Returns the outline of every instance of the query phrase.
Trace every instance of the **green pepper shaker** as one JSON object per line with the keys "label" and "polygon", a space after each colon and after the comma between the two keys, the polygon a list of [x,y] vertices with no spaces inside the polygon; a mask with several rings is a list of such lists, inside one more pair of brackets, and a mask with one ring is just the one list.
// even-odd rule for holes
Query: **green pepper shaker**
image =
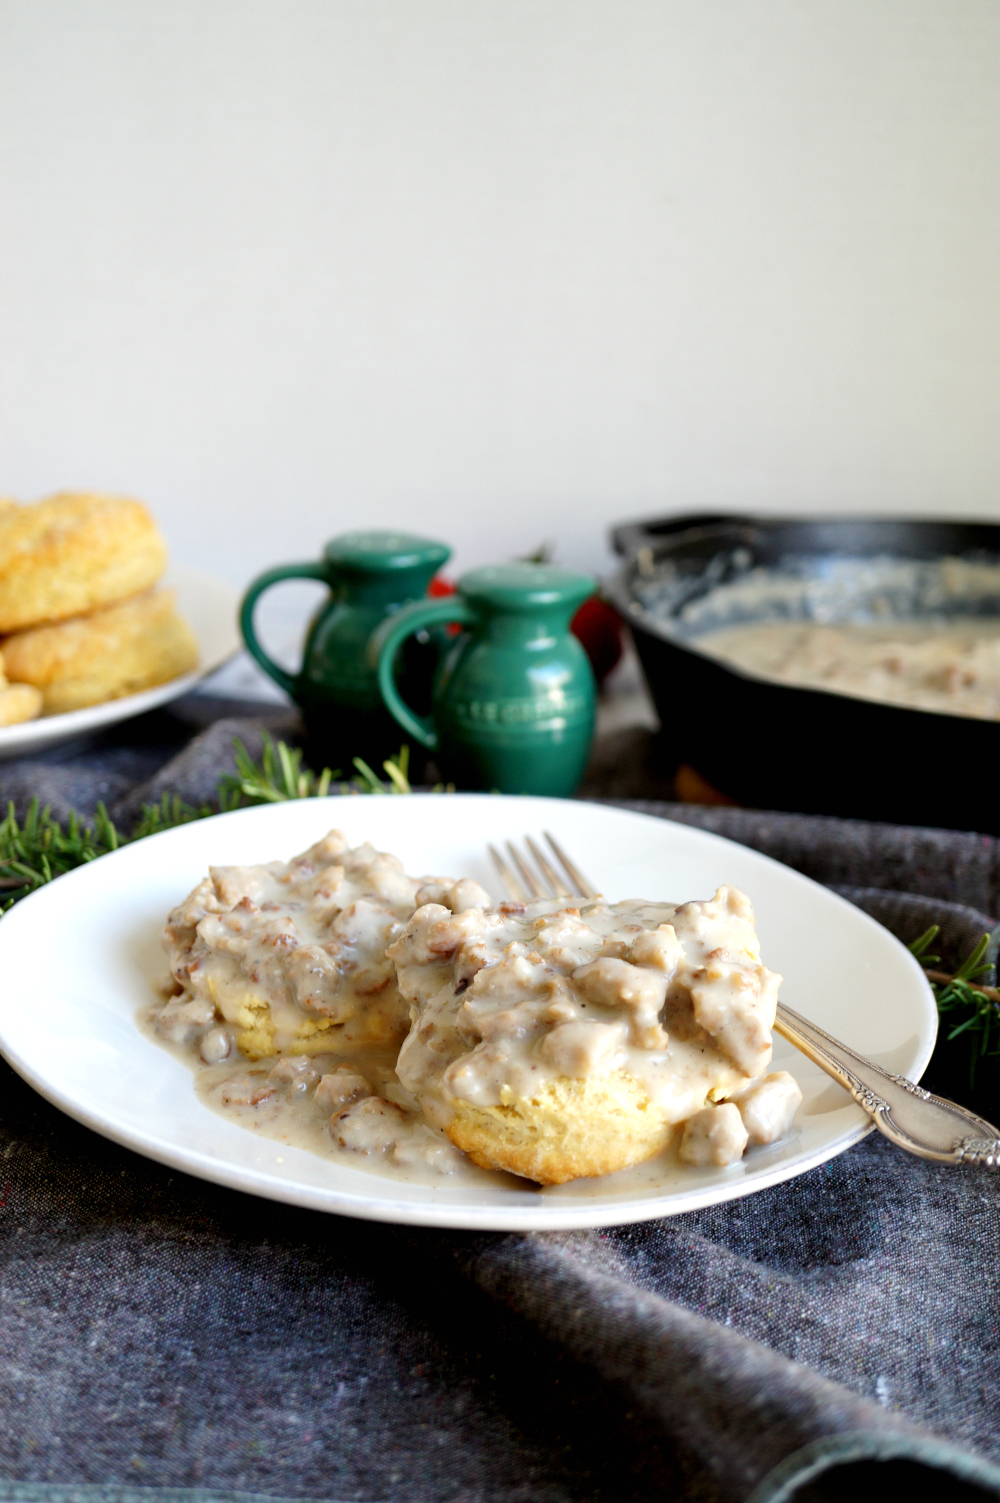
{"label": "green pepper shaker", "polygon": [[[399,751],[402,739],[397,723],[382,704],[377,672],[365,652],[370,635],[384,620],[425,595],[433,575],[450,557],[450,549],[441,543],[408,534],[384,531],[359,531],[341,535],[327,544],[320,561],[275,567],[259,576],[247,591],[241,607],[240,624],[246,646],[263,670],[300,705],[309,738],[308,756],[315,766],[329,765],[350,777],[353,756],[361,756],[380,773],[383,760]],[[272,660],[257,639],[253,618],[258,597],[278,582],[301,577],[326,583],[330,593],[312,619],[305,639],[301,669],[294,676]],[[399,672],[402,691],[427,702],[441,642],[426,639],[410,644]]]}
{"label": "green pepper shaker", "polygon": [[[539,565],[510,564],[473,570],[461,577],[455,597],[414,604],[382,624],[372,639],[369,651],[385,703],[402,729],[431,752],[443,778],[461,788],[559,796],[571,796],[583,774],[595,722],[596,692],[593,673],[586,652],[568,628],[576,609],[597,589],[594,578]],[[409,635],[445,623],[457,623],[465,629],[445,650],[434,680],[431,716],[419,715],[400,693],[395,674],[396,657]]]}

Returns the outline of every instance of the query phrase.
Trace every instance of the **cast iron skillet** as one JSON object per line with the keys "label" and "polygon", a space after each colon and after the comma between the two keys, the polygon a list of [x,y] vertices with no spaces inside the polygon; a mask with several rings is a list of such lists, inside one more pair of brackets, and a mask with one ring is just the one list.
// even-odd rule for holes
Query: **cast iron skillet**
{"label": "cast iron skillet", "polygon": [[[636,586],[663,571],[682,581],[687,600],[706,594],[714,580],[748,566],[772,567],[793,556],[822,563],[835,557],[932,560],[955,556],[1000,562],[1000,525],[899,519],[793,519],[702,514],[622,524],[611,532],[612,543],[626,559],[608,591],[629,625],[663,728],[663,756],[674,765],[690,763],[713,785],[745,806],[1000,833],[1000,723],[875,703],[844,694],[773,683],[711,659],[687,638],[676,615],[655,616],[637,599]],[[976,613],[1000,617],[1000,596],[977,604]]]}

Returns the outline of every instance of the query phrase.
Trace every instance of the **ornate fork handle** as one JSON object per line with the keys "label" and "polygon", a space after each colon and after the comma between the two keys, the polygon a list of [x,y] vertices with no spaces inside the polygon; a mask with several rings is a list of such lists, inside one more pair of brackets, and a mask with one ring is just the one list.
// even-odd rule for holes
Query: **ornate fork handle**
{"label": "ornate fork handle", "polygon": [[849,1091],[856,1103],[871,1116],[878,1129],[897,1145],[918,1156],[935,1161],[956,1164],[965,1163],[1000,1166],[1000,1130],[960,1105],[936,1096],[903,1077],[889,1073],[858,1054],[779,1001],[774,1028]]}

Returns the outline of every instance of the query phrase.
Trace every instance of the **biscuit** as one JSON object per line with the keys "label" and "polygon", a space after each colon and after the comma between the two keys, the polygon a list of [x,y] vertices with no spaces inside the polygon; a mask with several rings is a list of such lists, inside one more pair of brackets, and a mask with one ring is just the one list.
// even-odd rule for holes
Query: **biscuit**
{"label": "biscuit", "polygon": [[665,1149],[674,1128],[653,1105],[643,1085],[628,1073],[620,1072],[607,1078],[557,1079],[549,1082],[528,1100],[511,1097],[500,1106],[481,1106],[458,1100],[452,1122],[445,1129],[450,1140],[482,1168],[505,1170],[543,1184],[561,1184],[579,1177],[601,1176],[645,1161]]}
{"label": "biscuit", "polygon": [[0,727],[6,727],[33,720],[42,712],[42,696],[38,688],[25,684],[15,684],[7,685],[0,683]]}
{"label": "biscuit", "polygon": [[397,966],[400,993],[410,1004],[413,1024],[396,1061],[397,1078],[431,1123],[483,1168],[501,1169],[548,1184],[610,1173],[642,1162],[665,1148],[675,1127],[728,1095],[751,1088],[769,1065],[779,977],[761,965],[750,902],[738,889],[722,886],[711,899],[677,905],[637,901],[567,905],[564,899],[453,913],[432,901],[418,908],[386,954]]}
{"label": "biscuit", "polygon": [[0,635],[45,623],[66,620],[147,590],[164,573],[167,547],[146,508],[136,500],[88,493],[61,493],[28,506],[0,505]]}
{"label": "biscuit", "polygon": [[[397,1050],[409,1026],[409,1006],[400,998],[394,968],[384,952],[415,908],[426,880],[406,876],[398,859],[365,843],[352,849],[342,832],[334,830],[288,863],[214,868],[169,915],[163,940],[179,995],[168,999],[155,1022],[160,1034],[176,1043],[189,1042],[197,1028],[226,1026],[244,1057],[255,1060],[276,1055],[302,1056],[381,1045]],[[443,882],[447,896],[457,903],[488,896],[473,884]]]}
{"label": "biscuit", "polygon": [[160,589],[61,623],[34,628],[6,638],[2,645],[7,674],[12,680],[36,686],[43,696],[43,713],[48,715],[67,712],[140,692],[193,670],[197,666],[198,648],[190,627],[177,615],[173,591]]}

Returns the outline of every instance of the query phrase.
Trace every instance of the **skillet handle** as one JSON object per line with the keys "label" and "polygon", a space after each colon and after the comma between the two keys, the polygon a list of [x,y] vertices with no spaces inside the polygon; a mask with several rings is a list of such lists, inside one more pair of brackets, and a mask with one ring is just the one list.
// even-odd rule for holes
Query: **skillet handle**
{"label": "skillet handle", "polygon": [[643,549],[655,549],[658,543],[676,534],[728,526],[746,527],[750,518],[726,513],[699,513],[695,514],[679,514],[675,516],[642,518],[624,522],[610,529],[609,539],[615,552],[627,559],[633,558]]}

